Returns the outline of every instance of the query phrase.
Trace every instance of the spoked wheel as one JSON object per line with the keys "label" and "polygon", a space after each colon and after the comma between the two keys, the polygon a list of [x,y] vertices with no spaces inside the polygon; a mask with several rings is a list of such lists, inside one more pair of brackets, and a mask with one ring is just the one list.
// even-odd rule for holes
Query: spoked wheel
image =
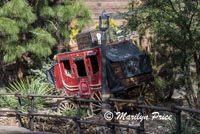
{"label": "spoked wheel", "polygon": [[[101,111],[102,104],[99,102],[100,103],[94,102],[90,102],[88,112],[87,110],[88,116],[92,117],[90,116],[92,116],[100,113]],[[102,94],[100,90],[95,90],[97,91],[93,91],[93,93],[91,95],[90,99],[93,100],[99,100],[100,101],[102,97]]]}
{"label": "spoked wheel", "polygon": [[144,88],[143,86],[142,93],[142,94],[144,98],[143,99],[143,103],[146,105],[150,105],[151,106],[155,104],[156,100],[156,94],[154,88],[150,85],[152,84],[147,84]]}
{"label": "spoked wheel", "polygon": [[[140,86],[135,88],[130,91],[129,92],[129,98],[132,100],[140,100],[140,97],[143,96],[143,104],[151,106],[155,104],[156,100],[156,96],[154,88],[150,85],[152,84],[147,84],[144,86]],[[150,111],[149,109],[148,111]]]}
{"label": "spoked wheel", "polygon": [[58,107],[57,111],[59,114],[63,114],[61,113],[68,111],[66,110],[70,111],[74,110],[78,107],[77,106],[73,101],[69,100],[63,100],[65,101],[61,101]]}

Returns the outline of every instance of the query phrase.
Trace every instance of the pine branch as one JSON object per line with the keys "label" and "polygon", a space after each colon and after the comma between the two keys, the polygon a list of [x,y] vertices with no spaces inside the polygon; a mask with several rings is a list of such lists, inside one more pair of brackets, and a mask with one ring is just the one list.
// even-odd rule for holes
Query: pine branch
{"label": "pine branch", "polygon": [[28,31],[31,33],[36,34],[34,35],[46,36],[48,34],[43,34],[32,31]]}

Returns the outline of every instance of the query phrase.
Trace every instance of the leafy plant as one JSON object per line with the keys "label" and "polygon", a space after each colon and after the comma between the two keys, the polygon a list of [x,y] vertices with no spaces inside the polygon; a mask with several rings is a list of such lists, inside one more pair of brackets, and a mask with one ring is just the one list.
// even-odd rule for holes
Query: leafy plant
{"label": "leafy plant", "polygon": [[[200,49],[199,41],[200,33],[200,23],[199,18],[200,14],[199,5],[199,1],[177,0],[140,0],[140,2],[137,0],[132,0],[129,7],[129,11],[124,18],[128,21],[127,28],[137,31],[141,39],[147,38],[151,41],[152,51],[154,56],[156,56],[156,61],[152,64],[155,65],[155,70],[160,70],[157,74],[157,83],[154,85],[158,84],[160,89],[169,88],[180,89],[182,88],[186,94],[185,96],[189,105],[192,107],[200,108],[200,100],[198,99],[200,87],[200,57],[199,53]],[[129,13],[133,13],[130,15]]]}
{"label": "leafy plant", "polygon": [[49,59],[48,58],[46,63],[45,61],[41,63],[41,65],[34,69],[32,69],[28,70],[28,74],[32,76],[32,77],[36,79],[41,79],[39,80],[47,82],[46,74],[46,70],[48,70],[52,65],[51,66],[52,61]]}
{"label": "leafy plant", "polygon": [[[77,109],[73,109],[71,110],[67,110],[63,112],[62,111],[62,115],[67,116],[77,116]],[[87,115],[87,114],[86,110],[82,109],[80,111],[81,117],[86,117]]]}
{"label": "leafy plant", "polygon": [[[187,116],[187,117],[184,115],[182,115],[181,120],[181,134],[199,134],[200,132],[200,120],[193,115]],[[176,119],[175,116],[169,123],[168,122],[166,126],[169,130],[170,131],[166,134],[176,134]]]}
{"label": "leafy plant", "polygon": [[[1,94],[0,99],[0,107],[2,108],[6,108],[17,109],[18,103],[18,101],[16,97],[12,96],[6,96],[8,95],[2,96]],[[5,91],[0,91],[0,92],[5,93]]]}
{"label": "leafy plant", "polygon": [[[12,93],[16,93],[18,92],[22,94],[24,96],[26,96],[30,94],[42,95],[46,95],[49,94],[49,91],[52,90],[49,86],[50,85],[41,82],[40,80],[31,78],[29,77],[24,78],[26,79],[21,79],[17,80],[12,83],[11,82],[7,88],[6,88],[8,92]],[[3,107],[8,107],[13,109],[17,109],[18,103],[18,101],[16,97],[12,96],[11,97],[5,96],[1,96],[0,101],[1,102],[0,106]],[[41,108],[45,107],[45,99],[40,97],[36,97],[35,96],[34,101],[35,108]],[[28,110],[30,106],[30,100],[26,98],[23,98],[22,101],[22,110]]]}
{"label": "leafy plant", "polygon": [[[52,89],[56,88],[54,86],[54,85],[48,82],[46,74],[46,70],[48,70],[52,65],[51,66],[52,61],[49,59],[48,58],[47,62],[42,62],[41,66],[37,67],[38,68],[28,70],[28,74],[35,79],[39,80],[42,84],[50,86],[48,87]],[[51,90],[50,92],[54,91],[55,90]]]}

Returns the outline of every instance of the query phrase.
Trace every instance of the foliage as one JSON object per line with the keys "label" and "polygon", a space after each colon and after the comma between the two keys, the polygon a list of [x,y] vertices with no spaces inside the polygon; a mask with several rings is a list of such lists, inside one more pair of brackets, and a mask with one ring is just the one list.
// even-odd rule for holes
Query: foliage
{"label": "foliage", "polygon": [[[155,70],[161,70],[161,72],[166,72],[159,78],[169,79],[174,81],[171,83],[176,83],[183,87],[179,87],[186,91],[186,97],[190,106],[193,104],[198,108],[197,93],[200,87],[200,57],[199,53],[200,49],[199,41],[200,33],[200,20],[199,22],[200,14],[200,10],[199,1],[193,0],[190,1],[186,0],[148,0],[141,0],[141,3],[135,0],[133,0],[130,7],[129,11],[131,11],[135,14],[131,15],[128,15],[124,18],[128,20],[128,26],[126,27],[136,30],[139,34],[141,38],[148,32],[146,31],[151,31],[152,34],[149,39],[152,41],[153,49],[155,49],[152,54],[156,57]],[[198,88],[193,87],[193,82],[197,79],[198,84]],[[163,49],[156,49],[163,46]],[[190,66],[194,63],[195,67]],[[172,86],[168,88],[173,88]]]}
{"label": "foliage", "polygon": [[78,41],[76,39],[76,36],[79,32],[77,28],[73,27],[72,28],[70,36],[74,41]]}
{"label": "foliage", "polygon": [[[39,82],[45,85],[48,85],[49,88],[53,90],[50,91],[51,93],[52,94],[54,90],[53,89],[55,88],[53,84],[49,83],[47,79],[46,72],[52,65],[51,66],[52,61],[49,59],[48,58],[47,62],[42,62],[41,66],[37,67],[33,69],[31,69],[28,71],[28,75],[29,75],[36,80],[37,80],[41,81]],[[57,90],[56,90],[57,92],[59,91]]]}
{"label": "foliage", "polygon": [[[200,132],[200,120],[196,118],[195,117],[194,115],[189,117],[192,117],[190,118],[186,117],[186,115],[182,115],[181,120],[182,127],[181,128],[181,134],[199,134]],[[172,118],[172,120],[167,123],[166,126],[169,130],[169,132],[167,133],[172,134],[176,134],[176,118],[174,118],[176,117]]]}
{"label": "foliage", "polygon": [[78,2],[75,0],[70,1],[66,0],[63,0],[63,3],[61,4],[55,4],[55,1],[53,7],[50,1],[49,1],[44,4],[40,4],[36,5],[38,7],[36,7],[39,12],[39,13],[46,23],[45,25],[48,31],[50,31],[54,36],[57,39],[58,43],[63,43],[68,44],[68,42],[70,37],[69,36],[74,28],[75,29],[79,31],[80,31],[87,25],[91,22],[91,14],[86,5],[85,6],[82,2]]}
{"label": "foliage", "polygon": [[37,16],[33,13],[33,9],[25,0],[21,0],[15,1],[16,0],[11,0],[11,1],[4,4],[0,10],[0,33],[1,37],[0,46],[1,49],[4,53],[4,61],[5,63],[9,63],[14,61],[18,58],[20,58],[23,54],[27,52],[36,54],[37,56],[41,56],[41,57],[50,55],[51,53],[51,48],[56,44],[56,40],[53,38],[51,34],[47,32],[44,28],[36,27],[32,27],[32,24],[37,20]]}
{"label": "foliage", "polygon": [[34,68],[29,70],[28,73],[30,75],[36,79],[38,79],[42,81],[47,82],[46,74],[46,70],[47,70],[52,66],[51,63],[54,62],[49,59],[48,58],[46,63],[45,61],[40,64],[42,65],[37,66]]}
{"label": "foliage", "polygon": [[22,68],[23,63],[28,56],[30,58],[34,56],[36,58],[31,59],[35,61],[36,59],[42,61],[47,57],[51,55],[56,44],[58,45],[67,46],[70,36],[71,32],[75,29],[79,32],[87,25],[91,22],[91,14],[86,5],[79,1],[73,0],[70,1],[66,0],[41,0],[43,1],[35,0],[0,0],[0,38],[1,36],[0,45],[0,52],[3,53],[4,58],[4,64],[9,63],[13,63],[15,60],[17,64],[19,64],[18,68]]}
{"label": "foliage", "polygon": [[[6,108],[17,109],[18,107],[18,102],[17,98],[13,96],[9,96],[5,95],[6,96],[0,96],[0,107],[2,108]],[[1,90],[0,92],[4,93],[6,92]]]}
{"label": "foliage", "polygon": [[153,73],[152,73],[154,77],[154,81],[153,85],[159,95],[158,96],[160,101],[162,101],[170,98],[173,93],[173,90],[176,89],[180,89],[184,84],[184,82],[183,84],[180,77],[178,81],[175,77],[178,73],[181,70],[177,68],[173,68],[174,66],[174,62],[171,60],[170,56],[170,52],[167,47],[163,46],[165,45],[161,45],[154,48],[153,52],[150,53],[151,60]]}
{"label": "foliage", "polygon": [[[48,95],[50,90],[52,90],[49,86],[48,84],[42,83],[39,79],[35,79],[28,77],[24,78],[26,79],[21,79],[17,80],[12,83],[11,82],[7,88],[7,91],[11,93],[15,93],[19,92],[20,93],[24,96],[26,96],[30,94],[43,95]],[[13,96],[1,96],[0,101],[1,102],[0,105],[2,107],[8,107],[13,109],[17,109],[18,104],[18,100]],[[36,108],[43,108],[45,103],[45,99],[43,98],[36,97],[34,100],[35,109]],[[30,107],[30,100],[26,98],[25,98],[23,99],[22,100],[22,109],[28,111]]]}
{"label": "foliage", "polygon": [[[62,111],[62,115],[67,116],[77,116],[77,109],[73,109],[71,110],[67,110],[63,112]],[[87,114],[86,110],[81,109],[80,111],[81,115],[81,117],[86,117],[87,115]]]}

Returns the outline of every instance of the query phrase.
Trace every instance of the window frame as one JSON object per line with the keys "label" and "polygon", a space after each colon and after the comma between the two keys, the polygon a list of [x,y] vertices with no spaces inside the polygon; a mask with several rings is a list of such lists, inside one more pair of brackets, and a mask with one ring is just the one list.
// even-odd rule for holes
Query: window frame
{"label": "window frame", "polygon": [[[66,58],[61,58],[60,61],[63,65],[65,74],[65,76],[73,78],[73,74],[72,67],[70,63],[70,58],[68,57],[64,57]],[[69,69],[70,73],[67,72],[68,70],[65,65],[67,65],[64,63],[68,62],[69,67],[70,71]]]}
{"label": "window frame", "polygon": [[[88,77],[88,76],[85,64],[85,59],[82,57],[75,57],[77,58],[73,58],[73,61],[76,65],[77,71],[77,75],[80,77]],[[83,66],[85,67],[81,69],[84,69],[84,74],[86,75],[82,76],[84,75],[80,75],[79,65],[78,67],[77,62],[81,62],[79,61],[83,61]]]}

